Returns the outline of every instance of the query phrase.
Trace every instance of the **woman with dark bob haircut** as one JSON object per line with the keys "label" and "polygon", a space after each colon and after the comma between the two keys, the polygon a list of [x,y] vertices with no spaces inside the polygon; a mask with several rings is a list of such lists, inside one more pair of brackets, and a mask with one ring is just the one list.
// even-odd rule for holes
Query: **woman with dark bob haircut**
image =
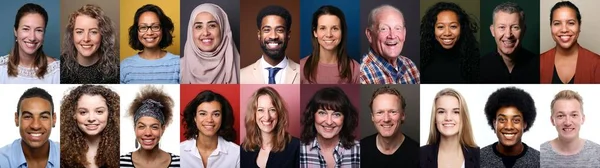
{"label": "woman with dark bob haircut", "polygon": [[[192,100],[185,107],[182,121],[184,125],[185,131],[184,136],[187,139],[180,144],[182,162],[180,167],[240,167],[240,147],[233,142],[236,137],[234,126],[234,112],[233,108],[227,99],[223,96],[210,90],[206,90],[201,92]],[[211,158],[209,164],[208,160],[209,156]]]}
{"label": "woman with dark bob haircut", "polygon": [[316,92],[307,105],[302,117],[301,122],[303,126],[301,137],[302,144],[300,148],[300,167],[311,167],[315,166],[328,167],[332,164],[336,167],[358,167],[360,164],[360,148],[359,141],[356,141],[353,133],[358,124],[358,112],[342,89],[338,87],[326,87]]}
{"label": "woman with dark bob haircut", "polygon": [[126,58],[121,62],[120,71],[120,83],[142,83],[147,84],[151,83],[170,84],[179,84],[180,76],[180,57],[169,52],[163,49],[173,44],[173,37],[174,25],[170,18],[166,15],[160,7],[152,4],[147,4],[136,11],[133,24],[129,29],[129,45],[135,50],[140,50],[139,54]]}
{"label": "woman with dark bob haircut", "polygon": [[478,29],[477,23],[457,4],[449,2],[439,2],[429,8],[421,20],[420,30],[421,30],[420,50],[421,60],[421,81],[424,83],[474,83],[478,81],[479,75],[479,44],[476,39],[474,34]]}

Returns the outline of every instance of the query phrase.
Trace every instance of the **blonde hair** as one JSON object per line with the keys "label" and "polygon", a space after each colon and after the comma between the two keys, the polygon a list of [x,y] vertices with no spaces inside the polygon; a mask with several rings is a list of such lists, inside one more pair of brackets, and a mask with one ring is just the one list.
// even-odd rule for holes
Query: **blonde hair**
{"label": "blonde hair", "polygon": [[471,126],[468,109],[466,102],[463,96],[454,89],[447,88],[438,92],[435,97],[432,108],[431,112],[430,123],[429,137],[426,145],[429,145],[439,143],[440,139],[440,133],[436,126],[436,103],[439,98],[443,96],[451,96],[457,98],[459,102],[460,118],[462,123],[459,129],[458,135],[460,138],[460,142],[461,146],[473,147],[477,147],[477,146],[473,138],[473,132]]}
{"label": "blonde hair", "polygon": [[578,101],[580,103],[582,115],[583,113],[583,103],[582,98],[577,92],[570,90],[563,90],[558,93],[557,93],[551,103],[551,113],[553,116],[554,112],[553,108],[555,103],[555,102],[561,99],[565,99],[569,100],[570,99],[574,99]]}
{"label": "blonde hair", "polygon": [[259,89],[253,94],[247,106],[245,120],[246,133],[246,137],[244,141],[241,146],[244,150],[249,151],[254,151],[262,146],[262,142],[261,131],[256,122],[256,114],[258,99],[261,96],[265,95],[270,97],[273,105],[277,113],[277,124],[273,130],[272,145],[272,151],[276,152],[280,152],[284,150],[286,146],[292,139],[290,134],[286,130],[288,126],[288,112],[285,103],[282,98],[274,88],[266,86]]}

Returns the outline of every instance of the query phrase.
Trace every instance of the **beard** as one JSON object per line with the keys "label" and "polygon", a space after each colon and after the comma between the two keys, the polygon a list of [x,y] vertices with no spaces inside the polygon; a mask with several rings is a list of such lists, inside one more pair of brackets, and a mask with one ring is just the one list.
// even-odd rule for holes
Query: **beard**
{"label": "beard", "polygon": [[[260,44],[262,50],[264,54],[268,56],[270,58],[276,60],[282,60],[285,55],[285,51],[287,47],[287,41],[277,40],[265,40],[267,41],[262,41]],[[278,49],[268,49],[267,46],[268,43],[278,43],[281,45],[283,45]]]}

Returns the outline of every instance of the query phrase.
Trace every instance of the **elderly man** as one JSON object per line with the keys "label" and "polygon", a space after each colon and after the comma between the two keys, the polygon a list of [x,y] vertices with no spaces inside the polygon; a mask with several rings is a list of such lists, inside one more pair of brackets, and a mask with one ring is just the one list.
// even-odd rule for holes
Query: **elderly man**
{"label": "elderly man", "polygon": [[368,26],[365,31],[365,33],[370,44],[370,48],[368,53],[364,55],[362,59],[360,79],[362,84],[416,84],[420,83],[420,74],[414,62],[405,56],[400,55],[405,40],[406,32],[404,17],[401,11],[394,7],[389,5],[383,5],[374,9],[369,13],[368,20]]}

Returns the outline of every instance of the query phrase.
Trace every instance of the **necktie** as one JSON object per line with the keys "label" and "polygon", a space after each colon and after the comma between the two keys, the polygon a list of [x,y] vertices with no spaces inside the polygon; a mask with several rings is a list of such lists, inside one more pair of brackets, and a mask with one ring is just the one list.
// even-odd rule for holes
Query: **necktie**
{"label": "necktie", "polygon": [[275,67],[270,67],[266,69],[269,71],[269,75],[268,80],[269,78],[269,84],[276,84],[275,80],[275,76],[280,69],[281,71],[281,68]]}

